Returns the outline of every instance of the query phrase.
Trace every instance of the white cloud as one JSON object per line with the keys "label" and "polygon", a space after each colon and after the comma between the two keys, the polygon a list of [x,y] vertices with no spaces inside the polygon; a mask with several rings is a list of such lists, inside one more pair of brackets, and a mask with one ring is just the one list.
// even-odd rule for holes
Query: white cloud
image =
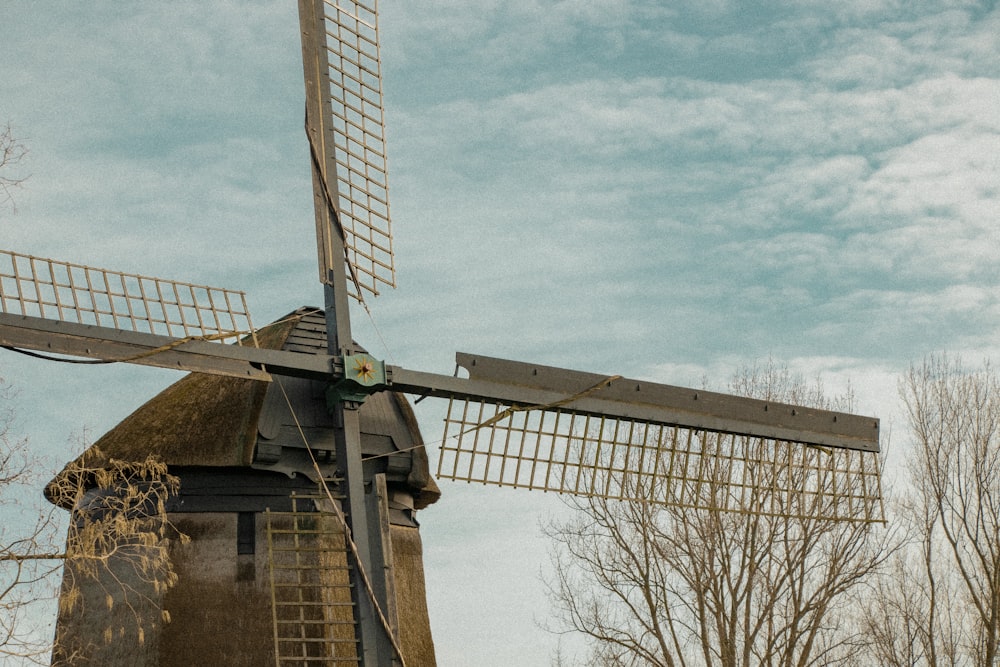
{"label": "white cloud", "polygon": [[956,215],[964,222],[978,227],[993,226],[1000,206],[1000,191],[997,186],[1000,181],[1000,130],[991,133],[966,129],[960,129],[949,133],[925,135],[902,147],[888,151],[881,156],[882,165],[867,181],[850,213],[861,215],[885,215],[918,218],[929,216]]}

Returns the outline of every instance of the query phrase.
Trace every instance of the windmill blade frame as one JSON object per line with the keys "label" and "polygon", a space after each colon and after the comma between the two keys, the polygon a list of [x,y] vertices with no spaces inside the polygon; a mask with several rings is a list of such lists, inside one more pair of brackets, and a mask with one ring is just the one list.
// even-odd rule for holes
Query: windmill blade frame
{"label": "windmill blade frame", "polygon": [[395,267],[389,201],[377,2],[314,0],[300,0],[299,7],[303,38],[303,69],[306,82],[306,127],[314,173],[314,193],[320,282],[333,285],[335,266],[334,254],[343,254],[347,263],[351,296],[363,302],[363,292],[379,295],[379,284],[395,288]]}
{"label": "windmill blade frame", "polygon": [[254,330],[244,292],[117,271],[0,250],[0,313],[26,316],[171,337],[199,337],[240,344],[243,336],[252,336]]}
{"label": "windmill blade frame", "polygon": [[584,413],[568,409],[511,409],[501,404],[466,399],[449,402],[436,474],[441,479],[578,496],[750,514],[851,522],[882,523],[885,519],[877,451],[826,447],[796,441]]}
{"label": "windmill blade frame", "polygon": [[[879,422],[877,418],[673,386],[459,353],[457,365],[469,371],[469,379],[456,378],[446,414],[437,471],[438,478],[491,485],[703,509],[869,523],[885,521],[879,462]],[[396,369],[393,378],[405,379],[408,372]]]}

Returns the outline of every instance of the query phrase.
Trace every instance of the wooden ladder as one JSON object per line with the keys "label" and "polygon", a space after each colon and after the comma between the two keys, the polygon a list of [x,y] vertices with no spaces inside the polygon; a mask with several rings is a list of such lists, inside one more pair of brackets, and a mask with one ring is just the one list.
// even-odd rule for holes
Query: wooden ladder
{"label": "wooden ladder", "polygon": [[292,512],[265,511],[276,667],[310,667],[318,665],[336,667],[360,664],[356,640],[354,607],[351,600],[347,554],[342,523],[334,512],[328,510],[330,501],[320,495],[297,495],[292,493]]}

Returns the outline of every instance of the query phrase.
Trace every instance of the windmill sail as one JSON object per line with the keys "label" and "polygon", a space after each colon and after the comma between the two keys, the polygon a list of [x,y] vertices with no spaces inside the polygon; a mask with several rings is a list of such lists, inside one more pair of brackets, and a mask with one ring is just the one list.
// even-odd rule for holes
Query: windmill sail
{"label": "windmill sail", "polygon": [[589,415],[562,408],[530,410],[468,399],[450,402],[437,470],[437,478],[560,493],[765,515],[868,522],[885,521],[877,452],[820,446],[795,441],[614,417]]}
{"label": "windmill sail", "polygon": [[395,369],[391,370],[395,388],[420,382],[428,395],[450,396],[437,473],[439,478],[568,494],[643,501],[694,508],[709,508],[736,512],[865,522],[884,521],[879,462],[879,422],[876,418],[698,390],[459,353],[457,363],[468,371],[469,378],[444,378]]}
{"label": "windmill sail", "polygon": [[173,337],[195,337],[239,344],[253,329],[243,292],[125,273],[0,250],[0,313],[19,315]]}
{"label": "windmill sail", "polygon": [[303,61],[307,93],[306,124],[313,161],[318,250],[321,282],[330,283],[335,252],[345,254],[349,271],[348,284],[355,299],[362,299],[362,290],[377,296],[380,285],[396,286],[389,205],[381,69],[379,50],[377,2],[300,0],[300,12],[303,34]]}
{"label": "windmill sail", "polygon": [[258,348],[244,292],[109,270],[0,250],[0,346],[87,358],[96,362],[123,362],[267,381],[271,372],[310,377],[329,377],[333,367],[331,359]]}

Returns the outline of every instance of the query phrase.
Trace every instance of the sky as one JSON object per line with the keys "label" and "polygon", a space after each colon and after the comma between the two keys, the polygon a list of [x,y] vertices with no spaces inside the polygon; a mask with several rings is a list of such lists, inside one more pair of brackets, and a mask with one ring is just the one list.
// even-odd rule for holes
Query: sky
{"label": "sky", "polygon": [[[739,367],[771,358],[835,394],[853,390],[858,411],[880,417],[890,459],[905,456],[905,422],[896,390],[899,375],[929,354],[947,352],[975,365],[1000,353],[1000,11],[994,2],[869,0],[764,2],[580,0],[479,2],[382,0],[380,21],[398,287],[370,303],[372,317],[355,311],[355,334],[373,353],[411,369],[451,373],[456,350],[675,384],[721,388]],[[11,207],[0,210],[0,248],[124,271],[245,290],[258,327],[302,305],[319,305],[296,5],[290,0],[60,3],[44,10],[25,0],[4,0],[0,9],[0,116],[31,149],[20,170],[30,176]],[[442,482],[443,500],[421,514],[431,619],[440,666],[547,665],[557,650],[579,657],[579,642],[544,629],[554,624],[545,591],[549,562],[541,525],[566,510],[554,496]],[[0,375],[17,389],[18,429],[58,466],[73,456],[81,433],[93,440],[178,376],[147,368],[72,368],[2,354]],[[421,405],[419,416],[435,462],[439,407]]]}

